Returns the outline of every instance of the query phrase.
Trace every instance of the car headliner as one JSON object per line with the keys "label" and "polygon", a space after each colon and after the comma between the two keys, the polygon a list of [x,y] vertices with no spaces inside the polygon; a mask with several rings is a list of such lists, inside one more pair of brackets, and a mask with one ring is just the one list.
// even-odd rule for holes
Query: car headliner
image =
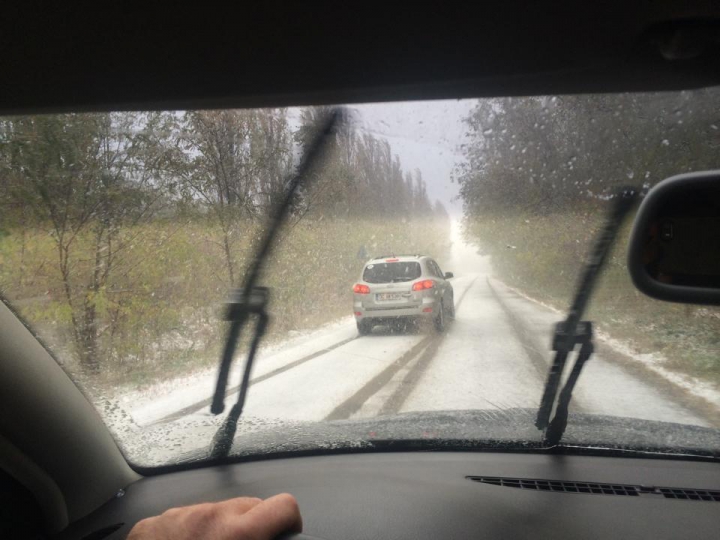
{"label": "car headliner", "polygon": [[126,2],[89,6],[64,3],[44,4],[41,9],[26,1],[4,6],[0,29],[0,54],[3,82],[0,86],[0,114],[77,110],[160,109],[278,106],[369,101],[680,89],[720,84],[720,4],[701,0],[676,0],[581,2],[574,0],[507,1],[497,2],[412,4],[364,2],[360,4],[259,2],[197,12],[197,7]]}

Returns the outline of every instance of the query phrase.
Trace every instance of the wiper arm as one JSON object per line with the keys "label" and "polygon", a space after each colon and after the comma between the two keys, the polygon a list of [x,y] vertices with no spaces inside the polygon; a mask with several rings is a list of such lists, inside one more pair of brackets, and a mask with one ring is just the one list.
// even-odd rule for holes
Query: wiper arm
{"label": "wiper arm", "polygon": [[266,309],[270,289],[256,286],[266,258],[271,251],[278,232],[288,214],[294,195],[320,157],[327,141],[342,116],[342,110],[338,108],[331,112],[300,161],[297,173],[290,182],[284,198],[276,208],[266,229],[265,235],[253,257],[242,288],[234,292],[226,314],[226,319],[231,321],[221,359],[215,390],[211,406],[211,413],[217,415],[223,412],[225,407],[224,403],[230,369],[242,328],[251,315],[256,315],[258,319],[248,353],[237,400],[227,417],[214,436],[210,452],[210,458],[225,458],[229,453],[243,407],[250,381],[250,376],[255,355],[269,320]]}
{"label": "wiper arm", "polygon": [[[634,188],[626,187],[621,189],[615,197],[602,229],[598,234],[593,245],[590,258],[581,275],[573,302],[565,320],[557,324],[553,339],[553,348],[555,356],[550,368],[535,424],[538,429],[545,430],[544,437],[545,444],[555,446],[561,439],[567,426],[568,410],[573,390],[583,367],[594,351],[592,339],[592,323],[588,321],[581,321],[582,317],[603,265],[616,237],[623,220],[635,203],[637,193]],[[576,345],[580,345],[578,356],[564,387],[558,397],[558,390],[562,374],[569,354],[575,349]],[[552,420],[549,419],[555,405],[555,414]]]}

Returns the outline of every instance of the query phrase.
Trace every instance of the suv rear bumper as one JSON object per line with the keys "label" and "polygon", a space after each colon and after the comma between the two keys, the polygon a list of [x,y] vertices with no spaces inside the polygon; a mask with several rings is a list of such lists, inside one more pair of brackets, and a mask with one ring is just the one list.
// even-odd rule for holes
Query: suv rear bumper
{"label": "suv rear bumper", "polygon": [[433,298],[424,298],[422,304],[410,307],[400,306],[380,306],[364,307],[361,302],[354,302],[354,312],[356,320],[371,319],[393,318],[406,317],[432,318],[436,313],[439,303]]}

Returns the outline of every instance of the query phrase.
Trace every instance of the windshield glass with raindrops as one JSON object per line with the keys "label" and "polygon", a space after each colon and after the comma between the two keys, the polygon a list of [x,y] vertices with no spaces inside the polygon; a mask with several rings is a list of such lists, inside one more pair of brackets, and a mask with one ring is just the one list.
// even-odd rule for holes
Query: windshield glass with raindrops
{"label": "windshield glass with raindrops", "polygon": [[[618,185],[633,185],[643,193],[665,178],[682,172],[720,169],[720,89],[668,93],[555,96],[347,105],[347,120],[332,134],[327,150],[298,191],[258,284],[269,288],[269,327],[261,343],[231,453],[248,456],[303,450],[381,447],[391,441],[436,441],[451,447],[491,447],[502,450],[541,444],[543,435],[534,424],[552,356],[551,338],[555,323],[564,318],[588,252]],[[6,306],[19,316],[92,400],[131,463],[144,467],[208,459],[208,446],[227,413],[212,415],[209,409],[227,328],[223,310],[233,288],[240,286],[268,221],[330,107],[279,109],[77,113],[0,118],[0,293]],[[585,317],[595,323],[595,350],[573,394],[564,442],[574,445],[685,453],[720,452],[720,310],[713,308],[664,303],[647,298],[633,287],[625,265],[629,218],[604,268]],[[243,332],[230,374],[226,403],[236,400],[249,339]]]}

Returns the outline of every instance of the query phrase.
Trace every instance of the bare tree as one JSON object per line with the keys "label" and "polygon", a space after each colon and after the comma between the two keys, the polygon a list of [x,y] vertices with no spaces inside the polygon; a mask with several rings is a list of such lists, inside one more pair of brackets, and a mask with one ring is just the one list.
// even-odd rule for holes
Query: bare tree
{"label": "bare tree", "polygon": [[235,283],[238,272],[237,245],[242,233],[242,224],[264,214],[269,206],[275,205],[279,195],[284,192],[284,187],[292,169],[292,139],[285,111],[280,109],[256,110],[191,111],[185,115],[183,138],[184,148],[188,155],[188,166],[184,177],[193,197],[199,200],[212,215],[220,227],[222,237],[220,241],[229,284]]}

